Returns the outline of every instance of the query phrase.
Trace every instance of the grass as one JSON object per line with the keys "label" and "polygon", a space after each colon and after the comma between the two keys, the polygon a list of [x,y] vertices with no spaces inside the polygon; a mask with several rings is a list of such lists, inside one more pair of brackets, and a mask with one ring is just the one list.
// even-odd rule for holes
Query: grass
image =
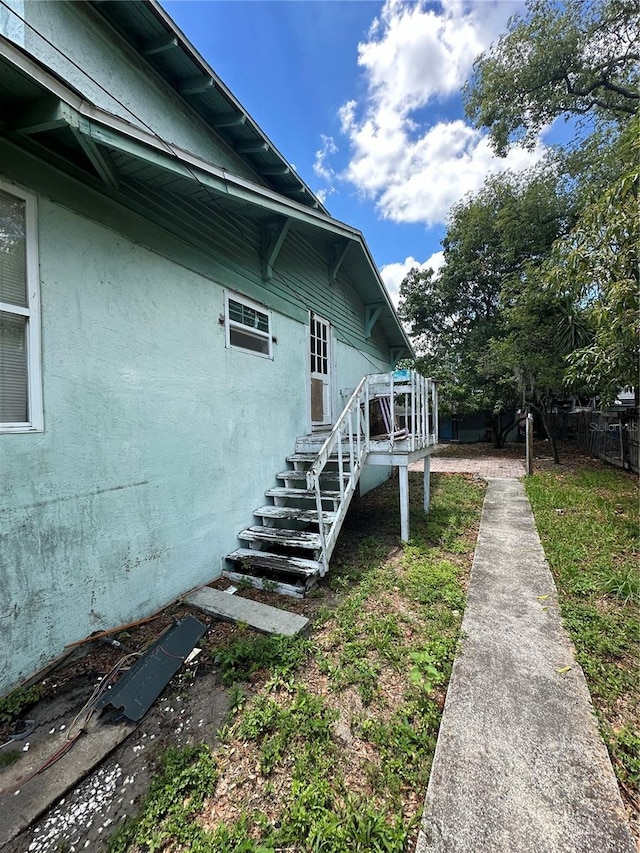
{"label": "grass", "polygon": [[426,519],[420,507],[420,475],[412,475],[411,543],[398,547],[397,487],[390,483],[354,505],[329,575],[314,602],[317,614],[311,638],[258,637],[247,630],[236,630],[233,640],[217,652],[224,682],[231,686],[234,714],[220,735],[220,745],[214,752],[203,746],[184,753],[169,753],[135,821],[129,821],[111,842],[111,852],[166,850],[202,853],[273,853],[282,849],[313,853],[403,853],[414,845],[464,606],[464,589],[473,551],[484,487],[464,477],[433,477],[432,510]]}
{"label": "grass", "polygon": [[624,795],[637,809],[640,805],[640,574],[638,568],[640,541],[638,526],[638,483],[623,472],[598,466],[591,469],[541,473],[527,479],[526,487],[533,509],[539,533],[557,585],[563,619],[576,647],[578,659],[584,671],[599,719],[602,732]]}
{"label": "grass", "polygon": [[151,851],[163,849],[167,844],[182,844],[195,853],[204,853],[210,851],[209,840],[194,818],[215,786],[217,776],[213,757],[207,746],[190,746],[183,750],[171,748],[162,756],[159,772],[154,779],[137,818],[126,820],[109,840],[109,853],[123,853],[134,845],[138,848]]}

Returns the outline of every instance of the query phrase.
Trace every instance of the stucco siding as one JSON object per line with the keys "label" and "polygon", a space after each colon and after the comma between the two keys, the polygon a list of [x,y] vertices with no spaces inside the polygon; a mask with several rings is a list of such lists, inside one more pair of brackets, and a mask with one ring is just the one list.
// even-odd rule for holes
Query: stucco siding
{"label": "stucco siding", "polygon": [[278,338],[273,361],[225,348],[224,328],[217,321],[223,307],[223,287],[45,199],[39,198],[39,211],[45,428],[41,435],[0,435],[2,525],[0,597],[13,605],[0,622],[0,644],[12,650],[11,665],[1,674],[0,693],[78,638],[151,612],[184,591],[219,575],[222,556],[237,545],[235,535],[247,523],[292,447],[293,438],[306,430],[306,380],[299,361],[307,346],[305,325],[280,315],[273,316],[273,332]]}

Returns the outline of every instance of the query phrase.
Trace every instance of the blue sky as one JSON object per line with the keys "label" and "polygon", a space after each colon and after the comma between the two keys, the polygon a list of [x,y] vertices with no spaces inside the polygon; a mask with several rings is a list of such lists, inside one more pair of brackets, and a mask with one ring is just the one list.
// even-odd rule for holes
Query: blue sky
{"label": "blue sky", "polygon": [[459,93],[476,55],[498,38],[512,13],[525,11],[521,0],[446,0],[442,2],[345,0],[162,0],[162,5],[310,187],[320,195],[333,216],[362,230],[393,298],[401,279],[412,265],[438,266],[448,209],[467,192],[477,190],[490,171],[525,168],[543,156],[544,141],[532,152],[513,150],[506,161],[494,158],[484,134],[473,129],[465,118]]}

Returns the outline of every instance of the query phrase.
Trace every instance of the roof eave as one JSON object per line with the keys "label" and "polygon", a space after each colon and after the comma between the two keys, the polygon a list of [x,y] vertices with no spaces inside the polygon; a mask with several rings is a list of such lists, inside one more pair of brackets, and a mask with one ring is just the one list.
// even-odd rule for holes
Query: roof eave
{"label": "roof eave", "polygon": [[[263,150],[271,155],[279,168],[288,170],[288,174],[295,180],[297,187],[289,191],[299,194],[309,200],[305,206],[314,208],[329,216],[328,211],[309,187],[280,152],[230,90],[162,7],[157,0],[129,0],[129,3],[138,3],[147,10],[164,29],[167,34],[177,41],[176,48],[182,51],[197,67],[203,78],[209,78],[218,91],[223,96],[233,113],[257,138],[262,146],[266,146]],[[122,6],[118,3],[105,3],[101,0],[87,0],[101,17],[116,26]],[[164,79],[168,82],[190,109],[195,110],[214,132],[224,138],[221,126],[210,122],[207,117],[198,110],[197,105],[184,94],[173,80]],[[236,150],[237,154],[258,174],[270,185],[269,174],[275,168],[274,163],[264,167],[263,174],[255,159],[245,152]],[[149,56],[145,56],[138,48],[134,35],[129,29],[119,26],[118,30],[132,48],[138,52],[142,61],[149,63],[157,73],[161,73]],[[139,31],[137,34],[142,41],[144,34]],[[151,38],[153,33],[146,34]]]}

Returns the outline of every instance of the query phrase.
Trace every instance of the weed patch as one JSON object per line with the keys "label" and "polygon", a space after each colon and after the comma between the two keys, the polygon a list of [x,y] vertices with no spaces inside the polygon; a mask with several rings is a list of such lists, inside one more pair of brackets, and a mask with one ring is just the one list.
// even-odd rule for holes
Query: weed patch
{"label": "weed patch", "polygon": [[256,673],[262,671],[270,671],[273,676],[285,679],[292,676],[311,652],[311,642],[303,638],[277,635],[269,636],[257,635],[246,631],[239,631],[237,636],[224,647],[217,650],[216,663],[220,666],[222,681],[226,686],[238,681],[248,680]]}
{"label": "weed patch", "polygon": [[38,702],[42,694],[42,689],[38,684],[30,688],[18,688],[0,700],[0,724],[7,724],[16,720],[26,711]]}
{"label": "weed patch", "polygon": [[207,853],[211,850],[208,835],[194,818],[215,786],[216,776],[215,762],[208,746],[189,747],[184,750],[170,749],[162,756],[160,771],[153,781],[137,818],[127,820],[109,841],[109,853],[125,853],[134,842],[140,848],[151,850],[162,850],[169,842],[181,844],[195,853]]}
{"label": "weed patch", "polygon": [[330,728],[336,717],[336,713],[327,708],[320,697],[314,695],[302,686],[298,686],[289,702],[284,705],[264,693],[257,697],[251,708],[247,709],[238,727],[237,734],[240,739],[258,741],[261,745],[261,756],[260,769],[263,774],[270,774],[277,763],[293,751],[298,752],[302,744],[305,750],[329,749],[331,742]]}

